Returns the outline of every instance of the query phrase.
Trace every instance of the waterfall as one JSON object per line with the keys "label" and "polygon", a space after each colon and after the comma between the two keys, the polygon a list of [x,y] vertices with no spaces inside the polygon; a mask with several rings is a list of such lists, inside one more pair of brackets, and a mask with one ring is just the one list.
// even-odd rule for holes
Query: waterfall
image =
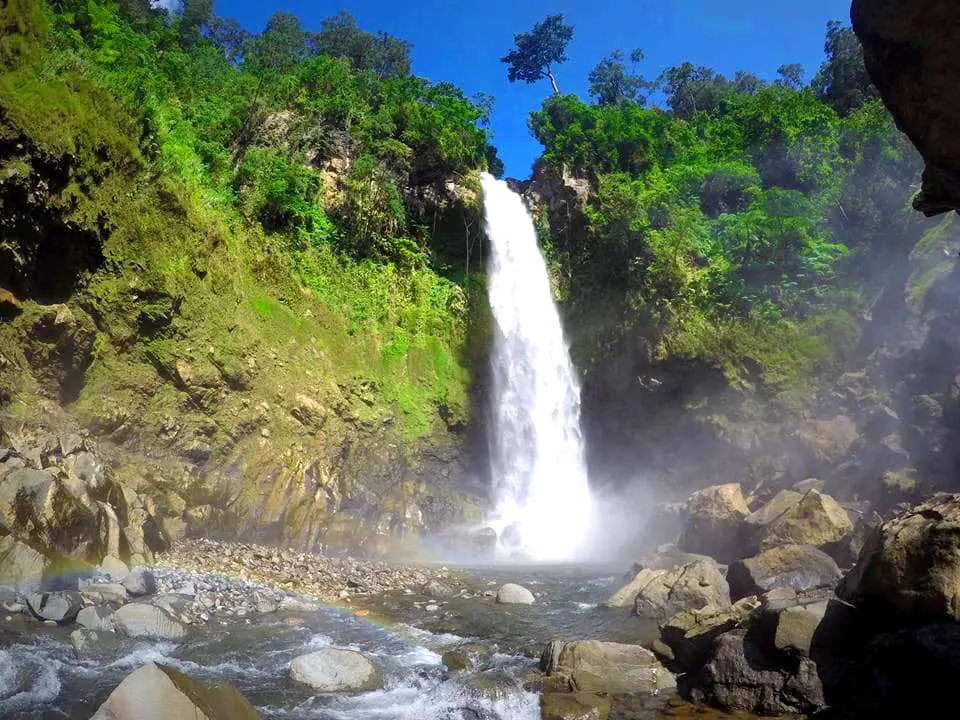
{"label": "waterfall", "polygon": [[484,173],[482,177],[487,233],[492,245],[488,295],[495,322],[493,369],[491,472],[497,497],[493,526],[501,533],[502,542],[517,546],[523,553],[535,559],[558,560],[571,558],[581,549],[592,518],[592,505],[587,478],[580,422],[580,389],[551,292],[545,263],[538,247],[534,223],[521,198],[504,183]]}

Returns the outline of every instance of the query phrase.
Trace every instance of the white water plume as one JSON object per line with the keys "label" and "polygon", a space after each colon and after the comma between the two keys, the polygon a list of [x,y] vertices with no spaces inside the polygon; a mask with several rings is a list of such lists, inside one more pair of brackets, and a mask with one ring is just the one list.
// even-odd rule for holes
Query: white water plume
{"label": "white water plume", "polygon": [[539,249],[534,223],[521,198],[504,183],[485,173],[482,178],[488,236],[492,244],[488,295],[495,322],[492,411],[494,423],[490,463],[498,502],[492,524],[504,541],[511,540],[524,554],[538,560],[565,560],[581,553],[592,519],[592,503],[587,478],[580,422],[580,389],[551,291],[546,266]]}

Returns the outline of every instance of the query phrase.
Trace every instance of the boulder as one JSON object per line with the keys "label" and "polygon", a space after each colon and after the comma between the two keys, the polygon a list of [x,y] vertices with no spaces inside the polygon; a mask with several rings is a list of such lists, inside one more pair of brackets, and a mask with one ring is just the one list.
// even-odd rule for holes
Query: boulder
{"label": "boulder", "polygon": [[444,599],[452,597],[456,594],[455,590],[450,586],[435,579],[427,582],[423,587],[421,592],[427,596],[436,599]]}
{"label": "boulder", "polygon": [[464,643],[444,652],[442,656],[442,664],[449,669],[457,671],[467,671],[471,672],[483,669],[490,664],[493,656],[493,647],[480,643]]}
{"label": "boulder", "polygon": [[534,603],[535,599],[532,593],[527,589],[522,586],[511,583],[506,583],[498,590],[496,598],[497,603],[504,604],[515,604],[530,605]]}
{"label": "boulder", "polygon": [[640,646],[589,640],[568,642],[551,641],[544,650],[540,663],[541,670],[548,676],[556,679],[552,686],[557,687],[557,681],[569,691],[614,694],[651,693],[675,687],[675,678],[657,660],[653,653]]}
{"label": "boulder", "polygon": [[578,692],[579,693],[544,693],[541,697],[541,720],[606,720],[610,713],[610,699],[594,694]]}
{"label": "boulder", "polygon": [[916,624],[960,620],[960,532],[960,494],[940,493],[885,523],[868,537],[855,566],[843,579],[837,590],[838,596],[877,618],[882,623]]}
{"label": "boulder", "polygon": [[816,663],[806,658],[794,659],[785,662],[763,651],[748,634],[747,630],[734,630],[718,637],[715,641],[708,660],[694,681],[690,696],[695,702],[714,705],[729,711],[741,711],[766,715],[777,715],[790,713],[811,714],[825,707],[823,687],[818,675]]}
{"label": "boulder", "polygon": [[726,562],[735,559],[739,554],[741,522],[750,512],[742,493],[741,486],[737,483],[707,487],[696,492],[688,499],[685,523],[679,545],[683,549],[689,552],[708,555],[722,562]]}
{"label": "boulder", "polygon": [[846,458],[858,435],[855,423],[847,415],[838,415],[830,419],[808,421],[799,428],[794,437],[804,467],[796,469],[807,475],[814,474]]}
{"label": "boulder", "polygon": [[127,592],[123,585],[116,583],[97,583],[87,582],[80,585],[80,594],[85,604],[90,605],[109,605],[120,606],[127,602]]}
{"label": "boulder", "polygon": [[130,595],[137,596],[151,595],[156,593],[157,589],[155,576],[148,570],[139,569],[132,572],[122,579],[122,584]]}
{"label": "boulder", "polygon": [[181,640],[187,635],[187,629],[183,624],[163,609],[150,604],[142,603],[132,603],[122,607],[113,614],[114,627],[120,632],[130,637],[142,637],[171,640]]}
{"label": "boulder", "polygon": [[295,682],[306,685],[319,692],[364,692],[382,688],[384,680],[382,673],[363,655],[355,651],[332,648],[325,648],[314,652],[296,657],[291,663],[289,671],[290,678]]}
{"label": "boulder", "polygon": [[88,606],[80,610],[76,617],[76,622],[83,628],[94,631],[101,631],[112,632],[114,629],[113,617],[114,611],[108,608],[92,606]]}
{"label": "boulder", "polygon": [[119,639],[112,633],[82,628],[73,631],[70,636],[70,640],[78,659],[87,660],[107,661],[115,657],[121,646]]}
{"label": "boulder", "polygon": [[39,590],[42,583],[43,577],[49,563],[45,557],[31,547],[10,536],[0,537],[0,586],[9,586],[22,593],[30,593]]}
{"label": "boulder", "polygon": [[750,554],[785,544],[811,545],[828,550],[835,544],[840,542],[853,531],[853,526],[847,513],[833,498],[813,489],[802,494],[788,489],[781,491],[766,505],[748,516],[744,522],[744,536],[745,550]]}
{"label": "boulder", "polygon": [[678,613],[661,626],[661,642],[669,652],[664,654],[662,647],[659,651],[680,668],[688,672],[693,672],[702,667],[709,657],[715,639],[726,632],[744,626],[760,605],[756,597],[742,599],[732,605],[724,608],[708,607],[697,610],[685,610]]}
{"label": "boulder", "polygon": [[638,615],[669,616],[682,609],[698,609],[708,606],[722,608],[730,605],[730,592],[725,578],[716,562],[708,558],[704,558],[668,571],[653,571],[663,573],[642,587],[635,597],[634,611]]}
{"label": "boulder", "polygon": [[128,675],[99,708],[92,720],[259,720],[259,714],[236,689],[225,683],[209,684],[200,682],[175,670],[150,662]]}
{"label": "boulder", "polygon": [[806,590],[823,587],[834,588],[842,576],[840,569],[831,557],[815,547],[808,545],[786,545],[770,549],[755,557],[739,561],[730,565],[727,574],[731,598],[735,600],[752,595],[759,595],[778,587],[784,587],[796,590]]}
{"label": "boulder", "polygon": [[69,591],[58,591],[60,592],[39,593],[30,595],[26,598],[28,607],[33,615],[39,619],[53,621],[59,624],[68,624],[73,622],[76,618],[83,605],[82,599],[78,593]]}
{"label": "boulder", "polygon": [[123,581],[130,573],[128,566],[116,556],[109,555],[104,557],[99,566],[99,571],[112,580],[119,582]]}

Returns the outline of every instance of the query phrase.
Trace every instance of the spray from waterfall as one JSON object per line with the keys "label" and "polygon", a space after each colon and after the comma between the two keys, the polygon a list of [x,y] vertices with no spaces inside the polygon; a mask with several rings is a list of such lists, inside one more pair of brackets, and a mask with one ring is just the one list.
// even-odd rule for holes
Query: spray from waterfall
{"label": "spray from waterfall", "polygon": [[533,559],[554,560],[570,559],[582,550],[592,519],[592,504],[587,478],[580,422],[580,389],[551,292],[545,263],[538,247],[535,226],[521,198],[502,182],[485,173],[482,178],[488,236],[492,244],[489,299],[495,322],[492,411],[494,423],[492,437],[491,468],[497,500],[493,524],[504,544],[512,545]]}

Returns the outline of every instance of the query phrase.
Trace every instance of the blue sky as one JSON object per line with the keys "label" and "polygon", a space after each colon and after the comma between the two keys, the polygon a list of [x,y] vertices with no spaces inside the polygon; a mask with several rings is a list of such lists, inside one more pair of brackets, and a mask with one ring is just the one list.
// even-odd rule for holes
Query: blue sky
{"label": "blue sky", "polygon": [[772,79],[781,64],[798,62],[804,65],[809,80],[822,61],[826,22],[832,19],[849,20],[849,0],[805,0],[801,2],[742,0],[581,0],[562,2],[546,0],[332,0],[216,0],[215,13],[237,19],[249,30],[260,31],[269,15],[282,9],[297,15],[307,29],[317,30],[322,19],[346,8],[366,31],[386,31],[412,43],[413,72],[433,80],[450,80],[464,89],[468,96],[480,90],[496,97],[491,128],[508,176],[526,178],[541,148],[527,130],[526,117],[551,92],[547,80],[533,85],[508,83],[500,58],[511,46],[514,33],[527,30],[548,14],[562,13],[576,31],[567,51],[569,61],[555,70],[561,91],[586,95],[589,70],[612,49],[643,48],[647,58],[639,69],[647,78],[655,78],[663,68],[689,60],[731,76],[739,69],[746,69],[763,78]]}

